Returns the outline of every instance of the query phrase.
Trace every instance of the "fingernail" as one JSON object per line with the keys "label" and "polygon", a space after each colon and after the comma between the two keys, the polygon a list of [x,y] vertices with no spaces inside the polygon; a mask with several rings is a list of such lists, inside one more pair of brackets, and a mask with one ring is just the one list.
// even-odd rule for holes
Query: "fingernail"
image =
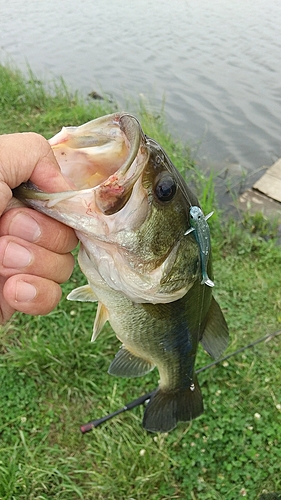
{"label": "fingernail", "polygon": [[26,248],[21,246],[14,242],[10,242],[7,246],[4,254],[3,261],[3,266],[7,268],[18,269],[24,268],[24,267],[28,266],[32,259],[32,254]]}
{"label": "fingernail", "polygon": [[9,229],[9,234],[23,238],[27,241],[34,242],[40,237],[41,231],[40,227],[35,219],[29,215],[20,212],[13,218],[10,224]]}
{"label": "fingernail", "polygon": [[35,287],[29,283],[22,281],[18,281],[16,285],[16,293],[15,298],[17,302],[26,302],[30,301],[34,299],[37,293],[37,291]]}

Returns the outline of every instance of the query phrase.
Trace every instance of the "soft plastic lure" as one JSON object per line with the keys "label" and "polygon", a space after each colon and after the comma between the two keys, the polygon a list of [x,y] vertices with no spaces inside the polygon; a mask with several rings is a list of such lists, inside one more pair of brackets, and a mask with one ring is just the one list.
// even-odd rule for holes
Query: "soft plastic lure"
{"label": "soft plastic lure", "polygon": [[213,214],[213,211],[206,216],[205,217],[201,209],[197,206],[191,206],[189,211],[190,219],[190,223],[191,227],[185,232],[185,236],[186,235],[194,231],[194,235],[197,242],[199,246],[201,263],[202,279],[201,284],[205,284],[213,288],[214,283],[209,277],[207,273],[207,265],[211,247],[210,238],[210,230],[207,221]]}

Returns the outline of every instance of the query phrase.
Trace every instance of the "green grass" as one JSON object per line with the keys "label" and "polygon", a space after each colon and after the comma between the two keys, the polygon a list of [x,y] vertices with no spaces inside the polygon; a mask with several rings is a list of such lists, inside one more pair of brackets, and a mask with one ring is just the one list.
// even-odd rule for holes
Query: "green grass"
{"label": "green grass", "polygon": [[[90,340],[95,311],[93,304],[67,302],[65,298],[69,291],[86,281],[76,266],[72,277],[63,287],[63,298],[57,308],[46,317],[33,317],[17,314],[0,332],[0,500],[133,500],[149,499],[234,500],[244,497],[254,500],[264,491],[281,491],[280,465],[281,461],[281,398],[280,375],[281,370],[280,337],[250,349],[199,375],[205,406],[205,413],[189,425],[180,424],[176,430],[167,435],[146,434],[141,425],[143,407],[121,415],[84,436],[78,431],[81,424],[115,410],[156,386],[158,377],[156,372],[138,379],[120,379],[109,376],[106,369],[120,345],[110,327],[106,326],[94,345]],[[275,243],[276,226],[263,218],[246,216],[240,221],[225,221],[218,208],[210,221],[216,284],[215,293],[225,313],[231,333],[229,353],[268,333],[281,329],[281,248]],[[111,111],[109,103],[85,105],[78,96],[71,96],[62,82],[48,90],[31,75],[27,82],[20,73],[0,66],[0,132],[31,130],[43,133],[47,137],[58,131],[62,125],[76,125]],[[194,166],[187,152],[167,134],[162,118],[155,119],[142,106],[139,116],[146,133],[158,140],[179,168],[186,173],[200,196],[205,212],[214,208],[214,179],[206,179]],[[197,369],[211,361],[200,347],[197,360]]]}
{"label": "green grass", "polygon": [[112,112],[112,106],[106,101],[96,101],[93,105],[87,104],[76,94],[71,94],[66,87],[63,81],[57,81],[50,83],[48,88],[29,71],[26,79],[18,70],[0,65],[0,133],[7,133],[27,131],[35,131],[44,135],[50,137],[60,130],[63,125],[67,126],[88,121],[106,113]]}

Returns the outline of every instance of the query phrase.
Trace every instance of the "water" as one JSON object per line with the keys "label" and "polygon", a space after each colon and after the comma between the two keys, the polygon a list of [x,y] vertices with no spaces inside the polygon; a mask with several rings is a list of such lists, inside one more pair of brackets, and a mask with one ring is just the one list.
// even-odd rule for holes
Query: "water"
{"label": "water", "polygon": [[164,98],[167,125],[173,135],[190,145],[200,164],[211,166],[218,171],[227,171],[231,178],[246,176],[246,184],[251,185],[261,174],[263,165],[271,165],[281,154],[280,134],[281,128],[280,84],[281,80],[281,39],[280,35],[281,15],[281,2],[277,0],[235,0],[228,2],[224,0],[176,0],[172,3],[161,0],[131,0],[127,2],[119,0],[83,0],[79,2],[68,0],[41,2],[37,0],[15,0],[11,2],[0,1],[1,14],[0,25],[0,62],[11,61],[25,71],[27,62],[38,78],[45,79],[62,76],[70,88],[79,90],[85,95],[93,90],[111,95],[121,109],[132,110],[132,104],[128,104],[129,97],[137,101],[141,95],[148,100],[153,111],[159,112]]}

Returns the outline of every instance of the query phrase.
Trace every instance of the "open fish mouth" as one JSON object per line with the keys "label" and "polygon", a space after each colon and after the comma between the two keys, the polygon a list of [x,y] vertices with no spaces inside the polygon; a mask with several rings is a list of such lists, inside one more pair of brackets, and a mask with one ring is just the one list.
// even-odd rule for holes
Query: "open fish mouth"
{"label": "open fish mouth", "polygon": [[134,185],[142,173],[148,157],[147,148],[143,147],[145,143],[145,138],[139,122],[136,117],[127,113],[115,113],[91,121],[78,127],[65,127],[49,141],[62,173],[74,188],[68,192],[60,193],[44,193],[40,191],[30,182],[23,184],[15,190],[17,198],[45,201],[51,207],[64,200],[83,194],[86,198],[91,197],[91,205],[95,205],[95,209],[106,215],[111,215],[122,208],[130,196]]}
{"label": "open fish mouth", "polygon": [[166,303],[179,299],[192,287],[198,276],[198,251],[196,242],[184,236],[188,223],[188,209],[190,205],[197,205],[197,199],[190,191],[178,172],[158,143],[144,134],[137,118],[125,112],[121,112],[98,118],[78,127],[65,127],[49,141],[62,173],[71,187],[69,191],[50,193],[43,192],[30,182],[23,184],[14,190],[15,197],[31,207],[73,228],[81,244],[79,255],[79,265],[89,281],[98,282],[122,293],[133,302]]}

